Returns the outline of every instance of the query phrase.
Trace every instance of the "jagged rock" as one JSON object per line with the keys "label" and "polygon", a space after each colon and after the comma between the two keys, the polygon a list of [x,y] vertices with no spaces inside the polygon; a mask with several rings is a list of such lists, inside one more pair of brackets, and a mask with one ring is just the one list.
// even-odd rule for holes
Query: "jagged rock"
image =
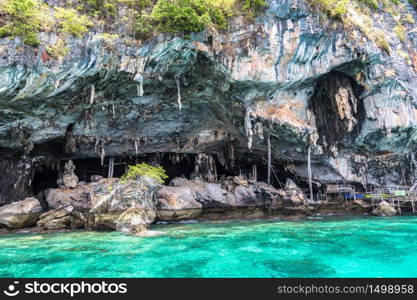
{"label": "jagged rock", "polygon": [[127,234],[136,235],[140,235],[147,230],[148,226],[153,222],[156,216],[155,214],[155,210],[150,208],[138,207],[131,207],[123,212],[116,220],[116,230],[123,233]]}
{"label": "jagged rock", "polygon": [[75,210],[73,206],[67,206],[63,208],[55,209],[51,210],[41,215],[36,225],[42,228],[49,230],[55,230],[72,229],[83,228],[85,223],[85,217],[80,213]]}
{"label": "jagged rock", "polygon": [[[140,153],[168,152],[197,153],[198,172],[212,181],[215,174],[217,161],[222,156],[228,167],[237,169],[238,158],[256,154],[258,165],[265,164],[267,149],[259,123],[270,126],[273,165],[294,163],[290,171],[302,179],[307,180],[306,152],[311,140],[313,181],[318,182],[350,181],[365,184],[401,184],[415,181],[416,113],[417,92],[415,88],[417,80],[415,47],[417,40],[413,24],[404,21],[405,40],[401,41],[392,29],[392,18],[387,10],[379,9],[367,15],[369,35],[354,24],[345,28],[338,21],[318,19],[308,0],[268,1],[268,7],[253,25],[232,18],[227,29],[217,33],[207,30],[188,39],[166,33],[142,42],[123,43],[119,38],[102,44],[102,32],[93,26],[88,36],[66,40],[67,56],[48,62],[32,47],[22,47],[22,39],[2,38],[0,61],[0,146],[4,157],[13,157],[17,153],[25,153],[31,159],[31,151],[42,149],[47,158],[63,159],[58,149],[65,149],[75,160],[97,156],[95,144],[98,139],[99,155],[103,157],[105,147],[111,156],[124,157]],[[28,163],[28,168],[22,164],[17,168],[15,159],[6,158],[0,165],[0,174],[11,174],[0,179],[0,202],[4,203],[24,198],[30,191],[35,165]],[[56,44],[56,33],[42,32],[40,50]],[[116,22],[109,27],[121,36],[125,36],[125,22]],[[401,10],[399,17],[415,16],[415,10],[407,4]],[[373,38],[380,32],[387,33],[381,44],[389,44],[385,50]],[[229,148],[225,154],[212,155],[213,149],[220,149],[219,145]],[[177,105],[178,93],[182,96],[180,114]],[[399,166],[404,167],[405,178],[399,174]],[[390,155],[390,159],[379,159],[383,153]],[[85,101],[91,88],[90,102]]]}
{"label": "jagged rock", "polygon": [[42,208],[40,203],[38,199],[34,198],[26,198],[25,200],[16,202],[0,207],[0,224],[7,227],[11,229],[27,227],[35,225],[40,216],[42,212]]}
{"label": "jagged rock", "polygon": [[73,188],[75,188],[77,185],[79,181],[78,177],[75,174],[75,168],[76,168],[72,160],[67,161],[64,166],[64,171],[63,176],[61,181],[59,178],[58,183],[58,185],[62,185],[61,184],[66,187]]}
{"label": "jagged rock", "polygon": [[79,181],[78,177],[74,174],[70,175],[64,175],[62,181],[63,179],[63,185],[70,188],[75,188],[77,185]]}
{"label": "jagged rock", "polygon": [[73,206],[77,210],[81,211],[85,211],[91,209],[91,205],[90,194],[92,190],[92,186],[87,184],[83,185],[79,185],[74,188],[63,187],[56,189],[50,189],[47,194],[46,201],[50,209],[54,209],[69,206]]}
{"label": "jagged rock", "polygon": [[117,179],[105,179],[95,184],[91,196],[91,208],[89,212],[92,216],[87,225],[92,228],[100,228],[115,229],[122,232],[136,235],[154,221],[156,214],[156,209],[154,201],[154,194],[160,184],[154,180],[146,177],[141,177],[139,180],[133,181],[122,182]]}
{"label": "jagged rock", "polygon": [[186,219],[193,219],[197,217],[201,214],[202,210],[202,204],[195,200],[194,193],[192,189],[186,186],[179,187],[175,187],[163,186],[158,191],[156,195],[157,201],[156,199],[157,215],[159,220],[166,221],[174,221]]}
{"label": "jagged rock", "polygon": [[271,186],[266,184],[257,182],[251,183],[245,180],[238,180],[237,182],[244,184],[242,185],[236,183],[236,178],[225,178],[222,182],[217,184],[213,183],[209,183],[198,179],[188,180],[182,178],[178,179],[174,179],[171,183],[178,187],[184,187],[192,191],[193,196],[196,201],[202,204],[203,209],[218,208],[257,207],[278,207],[282,200],[280,192]]}
{"label": "jagged rock", "polygon": [[393,216],[397,214],[397,210],[389,203],[385,201],[383,201],[378,204],[378,205],[372,212],[372,214],[382,216]]}
{"label": "jagged rock", "polygon": [[247,187],[249,186],[249,184],[247,180],[242,176],[234,176],[233,178],[233,182],[237,184],[237,185],[241,185]]}
{"label": "jagged rock", "polygon": [[104,177],[99,175],[91,175],[90,177],[90,181],[93,182],[98,182],[104,179]]}
{"label": "jagged rock", "polygon": [[283,201],[284,205],[291,206],[300,206],[306,203],[306,198],[304,192],[296,185],[294,181],[288,178],[287,178],[285,186],[285,190],[286,194]]}

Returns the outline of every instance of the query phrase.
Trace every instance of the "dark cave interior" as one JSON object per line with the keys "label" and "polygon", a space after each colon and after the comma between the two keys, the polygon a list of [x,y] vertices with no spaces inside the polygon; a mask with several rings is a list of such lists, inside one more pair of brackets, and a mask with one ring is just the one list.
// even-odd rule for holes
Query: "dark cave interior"
{"label": "dark cave interior", "polygon": [[[183,176],[187,178],[191,178],[195,175],[195,167],[197,154],[161,153],[150,153],[132,157],[114,157],[114,170],[113,177],[120,178],[127,170],[129,165],[133,165],[144,162],[149,164],[162,166],[166,171],[168,178],[164,183],[167,184],[176,177]],[[263,159],[260,163],[256,156],[246,155],[242,155],[237,158],[231,167],[230,163],[222,165],[214,153],[215,170],[218,180],[230,176],[237,176],[242,175],[253,180],[253,166],[256,164],[257,181],[267,182],[267,166]],[[67,160],[62,160],[54,164],[48,164],[40,165],[35,168],[32,184],[33,195],[36,195],[45,190],[51,188],[58,188],[57,180],[62,173],[64,165]],[[110,157],[106,157],[102,166],[100,158],[74,158],[73,161],[76,167],[75,173],[81,182],[91,182],[91,175],[98,175],[107,178],[109,171],[109,163]],[[285,183],[287,178],[291,178],[294,182],[302,188],[308,188],[308,184],[304,181],[285,169],[284,164],[273,164],[271,175],[271,184],[277,188],[284,188]]]}

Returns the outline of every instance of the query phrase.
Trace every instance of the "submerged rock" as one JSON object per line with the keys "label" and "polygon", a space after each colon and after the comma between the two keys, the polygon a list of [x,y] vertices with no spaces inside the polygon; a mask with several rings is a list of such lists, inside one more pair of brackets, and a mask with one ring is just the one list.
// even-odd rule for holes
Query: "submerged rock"
{"label": "submerged rock", "polygon": [[0,207],[0,224],[8,228],[13,229],[27,227],[35,225],[40,216],[42,212],[42,208],[40,203],[38,199],[34,198],[27,198],[22,201],[15,202],[11,204]]}
{"label": "submerged rock", "polygon": [[397,210],[389,203],[385,201],[381,201],[377,206],[372,212],[372,214],[382,216],[393,216],[397,214]]}

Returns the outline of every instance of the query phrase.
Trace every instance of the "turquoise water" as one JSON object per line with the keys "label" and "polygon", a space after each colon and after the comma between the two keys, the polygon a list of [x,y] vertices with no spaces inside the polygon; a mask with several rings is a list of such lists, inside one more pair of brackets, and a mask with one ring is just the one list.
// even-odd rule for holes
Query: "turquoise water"
{"label": "turquoise water", "polygon": [[228,222],[167,225],[154,225],[153,230],[163,231],[167,235],[148,238],[131,237],[114,232],[80,232],[34,235],[30,234],[0,236],[0,277],[413,277],[417,276],[417,217],[399,217],[385,218],[361,217],[359,218],[326,218],[322,220],[284,221],[232,221]]}

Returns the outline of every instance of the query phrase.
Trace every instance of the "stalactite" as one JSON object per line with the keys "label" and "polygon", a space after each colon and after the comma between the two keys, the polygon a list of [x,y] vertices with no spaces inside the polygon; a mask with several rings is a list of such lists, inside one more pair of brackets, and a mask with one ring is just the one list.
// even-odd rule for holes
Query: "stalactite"
{"label": "stalactite", "polygon": [[112,106],[112,116],[114,120],[116,117],[115,111],[115,107],[113,103]]}
{"label": "stalactite", "polygon": [[95,152],[99,155],[102,167],[104,164],[105,153],[104,144],[104,140],[103,140],[99,138],[96,141],[95,148]]}
{"label": "stalactite", "polygon": [[93,84],[91,85],[90,94],[90,104],[91,106],[94,102],[95,96],[95,85]]}
{"label": "stalactite", "polygon": [[134,78],[134,82],[135,81],[139,83],[137,86],[137,95],[138,97],[142,97],[144,93],[143,84],[143,79],[144,81],[142,74],[138,73],[137,73]]}
{"label": "stalactite", "polygon": [[208,182],[216,182],[217,178],[217,170],[216,161],[213,156],[212,154],[200,153],[196,155],[195,161],[194,174],[195,176],[200,177],[204,179]]}
{"label": "stalactite", "polygon": [[177,100],[179,109],[181,112],[182,106],[181,97],[180,82],[179,75],[177,75],[179,74],[175,75],[175,79],[177,88]]}
{"label": "stalactite", "polygon": [[248,147],[250,150],[252,146],[253,136],[252,118],[254,114],[254,113],[250,107],[249,106],[246,110],[244,123],[246,135],[248,139]]}
{"label": "stalactite", "polygon": [[134,141],[135,153],[137,156],[139,152],[138,149],[138,139],[136,138]]}

